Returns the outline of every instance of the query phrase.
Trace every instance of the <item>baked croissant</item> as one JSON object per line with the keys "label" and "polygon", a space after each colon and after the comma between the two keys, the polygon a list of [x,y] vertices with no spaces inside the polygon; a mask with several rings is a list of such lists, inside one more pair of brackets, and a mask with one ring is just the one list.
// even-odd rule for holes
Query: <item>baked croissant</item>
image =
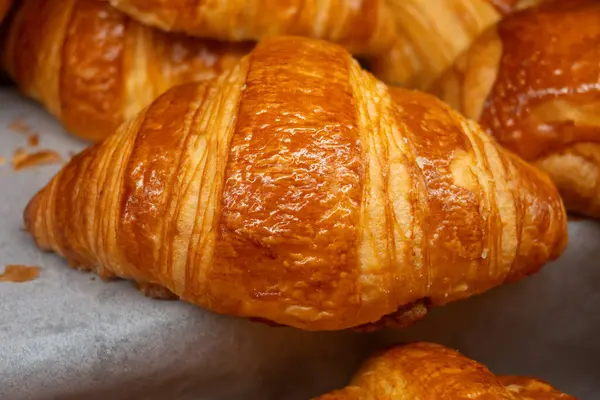
{"label": "baked croissant", "polygon": [[250,44],[229,44],[168,34],[144,26],[130,19],[104,2],[95,0],[22,0],[10,27],[4,55],[4,66],[25,93],[43,103],[51,113],[58,117],[70,132],[87,139],[98,140],[112,134],[121,122],[132,117],[170,87],[181,83],[213,77],[226,68],[234,64],[251,49]]}
{"label": "baked croissant", "polygon": [[346,388],[319,397],[315,400],[459,400],[463,399],[494,400],[575,400],[574,397],[561,393],[545,382],[534,378],[507,376],[496,376],[483,365],[462,355],[455,351],[436,344],[426,343],[414,343],[395,347],[379,353],[368,359]]}
{"label": "baked croissant", "polygon": [[542,0],[460,0],[389,0],[388,3],[393,10],[397,26],[397,36],[395,44],[389,51],[380,54],[366,61],[370,68],[379,78],[391,84],[420,89],[428,89],[435,80],[452,65],[456,58],[469,47],[480,34],[513,9],[529,6]]}
{"label": "baked croissant", "polygon": [[25,225],[41,248],[56,251],[73,265],[93,270],[104,277],[116,276],[140,282],[146,288],[164,287],[182,299],[220,313],[252,317],[310,330],[336,330],[383,320],[407,322],[404,313],[417,318],[423,315],[423,305],[443,305],[533,273],[560,254],[567,241],[566,216],[556,187],[543,174],[498,146],[478,128],[431,95],[388,88],[362,69],[346,50],[328,42],[283,36],[262,43],[236,66],[212,81],[176,87],[161,96],[138,117],[122,125],[114,135],[76,156],[30,203],[25,212]]}
{"label": "baked croissant", "polygon": [[229,41],[258,40],[273,36],[284,35],[297,35],[332,41],[342,45],[353,53],[362,55],[376,54],[389,48],[393,43],[395,36],[394,20],[385,0],[255,0],[251,1],[233,0],[219,0],[192,2],[185,0],[109,0],[112,5],[142,22],[165,30],[182,32],[192,35]]}
{"label": "baked croissant", "polygon": [[600,2],[593,0],[572,0],[555,2],[512,15],[483,35],[432,90],[469,118],[478,120],[503,145],[546,171],[557,185],[569,210],[595,217],[600,217],[600,86]]}

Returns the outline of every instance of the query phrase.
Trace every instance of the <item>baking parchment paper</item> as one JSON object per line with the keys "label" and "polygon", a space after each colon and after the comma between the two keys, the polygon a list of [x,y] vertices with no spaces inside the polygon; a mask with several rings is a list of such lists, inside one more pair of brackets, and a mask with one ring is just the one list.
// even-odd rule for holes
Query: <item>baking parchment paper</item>
{"label": "baking parchment paper", "polygon": [[[26,283],[0,283],[0,399],[261,399],[304,399],[344,385],[361,360],[376,348],[407,340],[430,340],[449,345],[482,362],[496,373],[533,375],[549,380],[557,387],[584,400],[600,399],[600,225],[590,221],[570,222],[570,245],[565,255],[540,273],[517,284],[504,286],[477,297],[434,310],[423,320],[407,330],[389,330],[373,334],[342,332],[310,333],[288,328],[275,328],[241,319],[217,315],[180,302],[157,301],[145,298],[127,282],[104,282],[90,274],[71,270],[59,256],[40,252],[22,229],[22,211],[27,202],[58,170],[61,165],[41,166],[16,172],[7,164],[0,166],[0,272],[7,263],[41,266],[40,278]],[[40,149],[55,149],[68,159],[71,152],[81,150],[86,144],[64,132],[58,123],[38,106],[9,89],[0,87],[0,155],[9,161],[17,147],[26,147],[26,136],[7,128],[12,121],[21,119],[40,135]]]}

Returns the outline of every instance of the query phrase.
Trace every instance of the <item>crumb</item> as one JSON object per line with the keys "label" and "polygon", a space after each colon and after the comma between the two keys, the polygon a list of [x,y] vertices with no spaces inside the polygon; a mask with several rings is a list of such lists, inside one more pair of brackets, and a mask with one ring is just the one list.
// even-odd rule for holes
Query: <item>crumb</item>
{"label": "crumb", "polygon": [[14,151],[12,159],[13,167],[15,169],[17,169],[16,166],[21,160],[27,156],[27,152],[23,149],[22,148],[18,148]]}
{"label": "crumb", "polygon": [[15,151],[12,160],[12,164],[15,171],[25,168],[41,165],[51,164],[56,163],[60,163],[62,160],[61,156],[55,151],[51,150],[42,150],[32,153],[28,153],[25,149],[20,148]]}
{"label": "crumb", "polygon": [[16,132],[25,134],[29,134],[31,132],[31,128],[22,118],[18,118],[14,120],[8,125],[9,129]]}
{"label": "crumb", "polygon": [[29,135],[27,140],[30,147],[35,147],[39,145],[39,135],[36,133],[32,133],[34,134]]}
{"label": "crumb", "polygon": [[0,274],[0,282],[11,282],[18,283],[30,281],[36,279],[39,275],[41,269],[37,266],[13,265],[7,265],[3,274]]}
{"label": "crumb", "polygon": [[6,159],[4,157],[0,157],[0,166],[5,164],[6,163]]}
{"label": "crumb", "polygon": [[93,275],[90,279],[90,281],[94,281],[96,279]]}
{"label": "crumb", "polygon": [[12,121],[8,126],[9,129],[22,134],[27,135],[27,142],[29,146],[34,147],[39,146],[39,134],[36,132],[34,132],[30,125],[27,124],[21,117]]}

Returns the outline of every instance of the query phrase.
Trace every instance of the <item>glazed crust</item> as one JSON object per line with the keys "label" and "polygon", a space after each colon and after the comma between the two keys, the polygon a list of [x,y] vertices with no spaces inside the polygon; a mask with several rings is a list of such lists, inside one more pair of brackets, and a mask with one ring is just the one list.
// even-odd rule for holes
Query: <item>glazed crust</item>
{"label": "glazed crust", "polygon": [[[435,306],[464,298],[535,272],[546,262],[559,256],[566,244],[566,217],[558,192],[545,175],[499,147],[478,128],[431,95],[389,88],[361,69],[348,52],[332,43],[284,36],[263,42],[234,68],[211,81],[177,87],[164,94],[136,118],[121,126],[115,135],[75,157],[29,204],[25,213],[26,225],[40,247],[60,253],[74,265],[88,266],[103,276],[115,276],[163,286],[183,299],[221,313],[259,318],[310,330],[342,329],[375,322],[407,305],[422,301]],[[424,314],[415,308],[412,315]]]}
{"label": "glazed crust", "polygon": [[295,35],[327,40],[340,44],[356,55],[375,54],[390,48],[396,34],[392,15],[384,0],[322,0],[318,1],[300,0],[215,0],[195,2],[191,3],[187,0],[109,0],[112,5],[142,22],[169,31],[177,31],[192,35],[229,41],[252,40],[259,40],[269,37],[283,35]]}
{"label": "glazed crust", "polygon": [[600,111],[600,3],[592,0],[576,0],[567,2],[559,1],[511,15],[482,36],[432,90],[443,99],[470,118],[477,119],[503,145],[548,172],[559,188],[569,210],[600,218],[600,121],[597,116]]}
{"label": "glazed crust", "polygon": [[144,26],[130,19],[103,1],[89,0],[22,0],[11,24],[4,55],[4,66],[23,92],[44,104],[49,111],[60,119],[70,132],[90,140],[99,140],[113,133],[123,121],[134,116],[163,92],[177,84],[214,77],[226,68],[234,64],[252,48],[250,44],[228,44],[164,33]]}
{"label": "glazed crust", "polygon": [[319,397],[315,400],[464,400],[471,399],[488,400],[576,400],[571,396],[561,393],[543,381],[534,378],[505,376],[497,377],[484,366],[452,350],[439,345],[428,343],[414,343],[409,345],[397,346],[374,355],[360,369],[346,388]]}

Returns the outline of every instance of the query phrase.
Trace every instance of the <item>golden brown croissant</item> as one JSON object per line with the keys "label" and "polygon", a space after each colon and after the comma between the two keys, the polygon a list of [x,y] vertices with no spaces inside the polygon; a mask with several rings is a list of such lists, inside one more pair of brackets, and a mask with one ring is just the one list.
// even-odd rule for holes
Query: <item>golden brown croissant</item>
{"label": "golden brown croissant", "polygon": [[388,0],[390,6],[393,10],[397,26],[397,38],[395,44],[390,50],[368,60],[369,67],[379,78],[389,83],[411,88],[426,89],[445,71],[450,67],[458,56],[467,49],[482,32],[495,23],[507,13],[516,8],[523,8],[542,1],[539,0]]}
{"label": "golden brown croissant", "polygon": [[563,2],[559,1],[515,14],[500,23],[480,38],[433,89],[437,94],[467,116],[478,120],[502,144],[548,172],[559,188],[569,210],[600,218],[600,80],[600,2],[593,0],[574,0]]}
{"label": "golden brown croissant", "polygon": [[92,269],[102,276],[115,276],[164,287],[187,301],[221,313],[258,318],[306,329],[341,329],[374,322],[400,309],[417,318],[423,315],[422,303],[438,305],[465,298],[536,271],[546,262],[559,256],[566,243],[566,217],[558,192],[545,175],[504,150],[478,128],[431,95],[388,88],[362,69],[349,53],[335,44],[308,39],[283,37],[264,42],[234,68],[210,82],[180,86],[165,93],[136,118],[121,126],[115,135],[75,157],[28,205],[25,215],[26,226],[41,248],[57,251],[76,266]]}
{"label": "golden brown croissant", "polygon": [[429,343],[414,343],[409,345],[397,346],[377,354],[367,360],[346,388],[318,397],[317,400],[459,400],[463,399],[492,400],[575,400],[574,397],[561,393],[545,382],[534,378],[506,376],[497,377],[483,365],[443,346]]}
{"label": "golden brown croissant", "polygon": [[385,0],[289,0],[219,0],[192,2],[185,0],[109,0],[112,5],[142,22],[169,31],[176,31],[198,36],[230,41],[251,40],[258,40],[277,35],[291,35],[304,36],[332,41],[342,45],[355,54],[375,54],[389,48],[393,43],[395,36],[394,20]]}
{"label": "golden brown croissant", "polygon": [[228,44],[168,34],[144,26],[130,19],[104,2],[95,0],[23,0],[11,24],[4,56],[4,66],[25,93],[41,102],[62,121],[70,132],[88,139],[97,140],[112,134],[121,122],[134,116],[164,91],[177,84],[212,77],[235,63],[252,48],[247,44]]}

